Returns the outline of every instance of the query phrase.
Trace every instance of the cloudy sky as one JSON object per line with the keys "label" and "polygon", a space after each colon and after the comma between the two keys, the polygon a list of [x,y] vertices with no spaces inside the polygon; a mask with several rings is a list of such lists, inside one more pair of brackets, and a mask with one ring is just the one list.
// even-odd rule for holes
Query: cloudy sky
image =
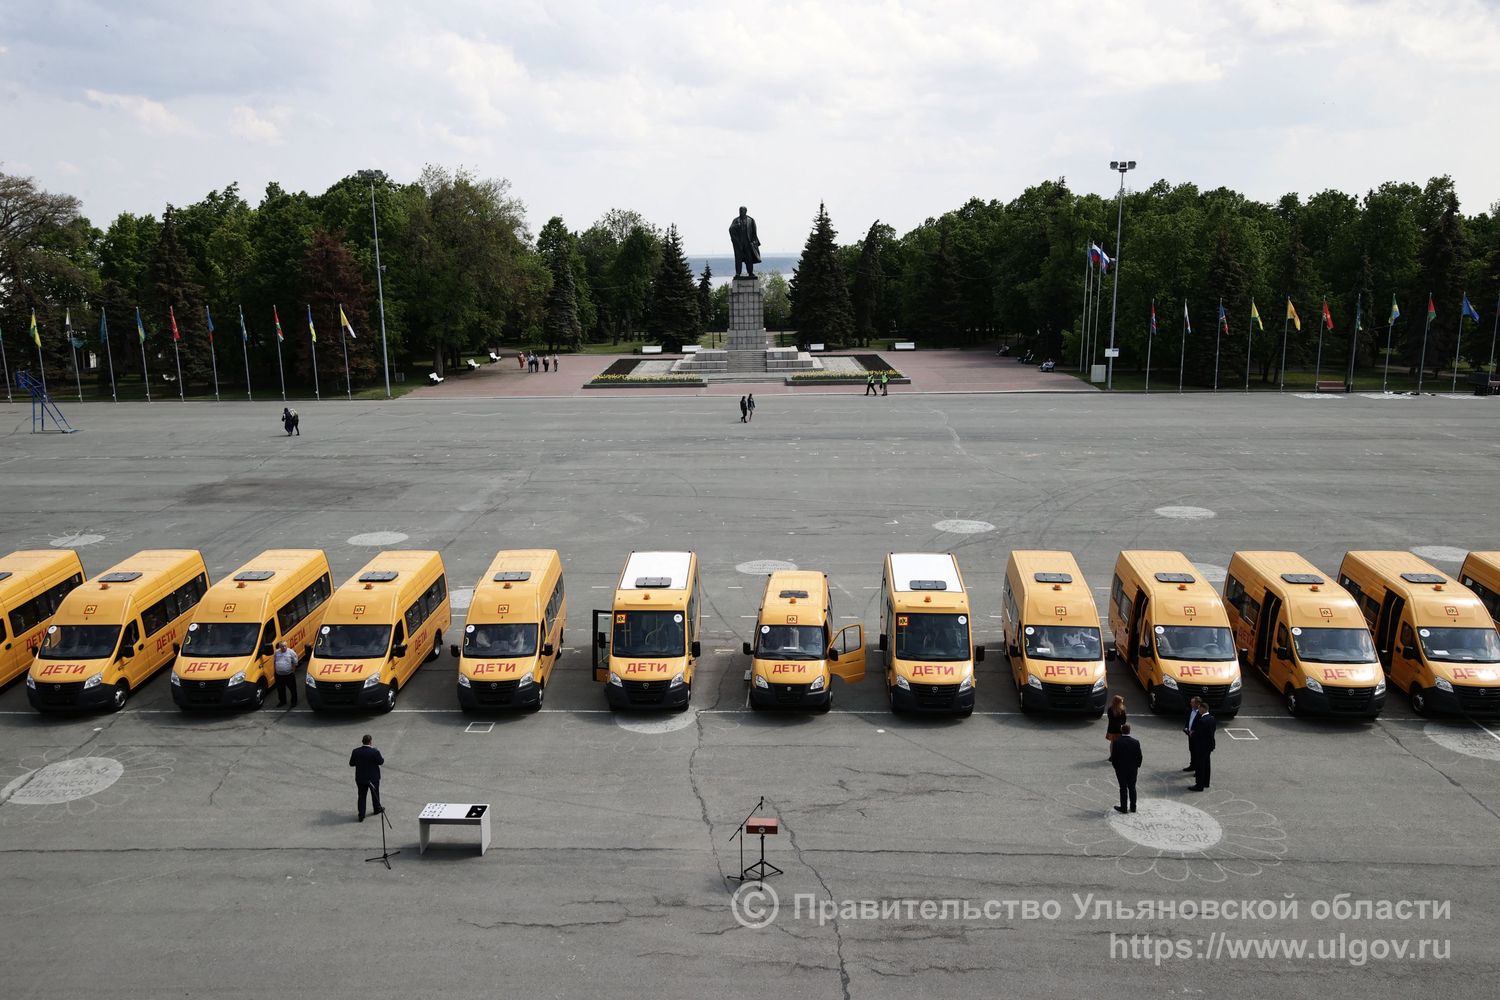
{"label": "cloudy sky", "polygon": [[727,253],[726,225],[740,203],[750,206],[767,251],[799,249],[821,199],[848,241],[879,217],[903,231],[974,196],[1007,200],[1041,179],[1065,176],[1076,191],[1114,191],[1110,159],[1136,158],[1132,187],[1159,179],[1236,188],[1260,200],[1331,187],[1359,193],[1382,181],[1451,174],[1468,213],[1500,201],[1500,132],[1493,100],[1500,87],[1500,5],[1494,0],[1155,0],[792,2],[697,3],[571,0],[166,2],[162,0],[0,0],[0,171],[35,176],[46,188],[74,193],[99,225],[122,211],[155,213],[235,181],[253,203],[269,181],[316,192],[357,169],[375,167],[408,181],[429,161],[510,180],[534,230],[555,213],[580,230],[611,207],[635,208],[657,224],[677,223],[690,253]]}

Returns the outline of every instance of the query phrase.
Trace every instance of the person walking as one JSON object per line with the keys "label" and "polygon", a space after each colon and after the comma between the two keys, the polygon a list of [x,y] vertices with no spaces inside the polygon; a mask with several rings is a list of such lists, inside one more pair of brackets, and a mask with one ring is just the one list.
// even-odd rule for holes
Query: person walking
{"label": "person walking", "polygon": [[746,396],[742,396],[739,401],[739,406],[741,413],[741,417],[740,419],[742,423],[747,422],[748,418],[748,405]]}
{"label": "person walking", "polygon": [[1190,761],[1188,765],[1181,769],[1185,774],[1196,770],[1196,763],[1192,755],[1191,731],[1202,704],[1199,697],[1195,696],[1189,700],[1189,715],[1182,731],[1189,736],[1188,740],[1190,755]]}
{"label": "person walking", "polygon": [[526,368],[526,364],[525,357],[523,352],[518,351],[517,355],[518,369],[524,372]]}
{"label": "person walking", "polygon": [[294,433],[300,437],[300,418],[297,412],[289,407],[284,407],[282,416],[282,420],[287,436],[292,436]]}
{"label": "person walking", "polygon": [[1113,808],[1120,813],[1135,813],[1137,809],[1137,779],[1139,770],[1143,762],[1143,751],[1137,739],[1130,735],[1131,729],[1129,723],[1122,723],[1119,732],[1111,745],[1110,761],[1116,775],[1120,791],[1120,804]]}
{"label": "person walking", "polygon": [[878,395],[876,387],[876,375],[872,372],[867,375],[866,391],[865,396]]}
{"label": "person walking", "polygon": [[747,395],[747,422],[753,421],[753,417],[756,406],[753,393]]}
{"label": "person walking", "polygon": [[380,800],[379,791],[381,775],[380,767],[385,763],[384,758],[372,744],[372,736],[367,734],[362,737],[362,744],[351,752],[350,766],[355,768],[355,779],[358,792],[358,819],[362,822],[366,814],[366,799],[368,793],[375,814],[384,813]]}
{"label": "person walking", "polygon": [[[1125,701],[1122,695],[1116,694],[1111,699],[1106,712],[1107,725],[1106,734],[1106,739],[1111,745],[1116,741],[1121,732],[1121,728],[1127,723],[1127,713]],[[1113,752],[1111,748],[1111,761]]]}
{"label": "person walking", "polygon": [[1195,784],[1188,789],[1194,792],[1207,790],[1210,786],[1211,772],[1211,754],[1216,748],[1216,720],[1206,704],[1200,704],[1200,708],[1191,726],[1189,733],[1189,742],[1194,761]]}
{"label": "person walking", "polygon": [[882,372],[880,377],[881,393],[882,396],[888,396],[888,388],[889,378],[887,373]]}
{"label": "person walking", "polygon": [[552,369],[554,373],[558,372],[560,369],[560,364],[558,355],[554,352],[552,355]]}
{"label": "person walking", "polygon": [[550,371],[550,356],[546,355],[543,355],[542,360],[542,368],[544,373]]}
{"label": "person walking", "polygon": [[299,658],[296,652],[288,647],[287,641],[283,640],[277,643],[273,658],[273,665],[279,706],[286,707],[288,702],[288,694],[290,694],[290,708],[295,709],[298,703],[298,693],[296,685],[296,674]]}

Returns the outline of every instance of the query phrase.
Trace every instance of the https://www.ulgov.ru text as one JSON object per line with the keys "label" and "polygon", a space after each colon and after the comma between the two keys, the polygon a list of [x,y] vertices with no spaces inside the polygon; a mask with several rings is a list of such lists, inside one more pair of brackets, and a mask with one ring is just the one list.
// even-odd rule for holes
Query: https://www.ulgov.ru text
{"label": "https://www.ulgov.ru text", "polygon": [[1451,940],[1436,938],[1374,938],[1353,936],[1343,933],[1325,937],[1285,937],[1232,935],[1221,931],[1213,931],[1205,936],[1178,936],[1110,933],[1110,957],[1115,960],[1148,961],[1157,966],[1184,961],[1252,960],[1333,962],[1360,968],[1373,962],[1425,961],[1447,961],[1451,955]]}

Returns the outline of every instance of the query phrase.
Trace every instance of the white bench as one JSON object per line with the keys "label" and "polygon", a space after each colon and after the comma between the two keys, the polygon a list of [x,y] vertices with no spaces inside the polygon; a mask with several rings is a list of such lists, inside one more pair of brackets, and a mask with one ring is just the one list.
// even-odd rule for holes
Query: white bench
{"label": "white bench", "polygon": [[700,345],[690,344],[682,346],[682,353],[686,355],[689,354],[697,354],[701,349]]}
{"label": "white bench", "polygon": [[825,344],[821,343],[813,343],[809,345],[809,351],[814,352],[820,352],[825,350]]}
{"label": "white bench", "polygon": [[903,342],[893,342],[893,349],[899,351],[912,351],[916,350],[916,342],[905,341]]}
{"label": "white bench", "polygon": [[641,354],[660,354],[663,352],[663,348],[659,345],[646,345],[641,348]]}
{"label": "white bench", "polygon": [[479,827],[481,857],[491,844],[490,804],[484,803],[427,803],[419,814],[419,854],[425,853],[429,845],[431,825],[470,825]]}

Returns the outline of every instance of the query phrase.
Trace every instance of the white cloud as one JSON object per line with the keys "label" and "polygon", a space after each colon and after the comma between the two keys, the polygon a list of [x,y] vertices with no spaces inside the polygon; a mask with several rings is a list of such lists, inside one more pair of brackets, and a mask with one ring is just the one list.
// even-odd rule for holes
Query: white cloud
{"label": "white cloud", "polygon": [[87,89],[84,94],[89,101],[107,110],[124,112],[138,124],[147,134],[155,136],[188,135],[195,131],[189,122],[167,109],[162,103],[142,96],[102,92],[94,89]]}
{"label": "white cloud", "polygon": [[231,111],[229,125],[231,133],[249,142],[266,145],[279,145],[282,141],[281,129],[275,122],[262,117],[252,108],[246,105],[237,105]]}

